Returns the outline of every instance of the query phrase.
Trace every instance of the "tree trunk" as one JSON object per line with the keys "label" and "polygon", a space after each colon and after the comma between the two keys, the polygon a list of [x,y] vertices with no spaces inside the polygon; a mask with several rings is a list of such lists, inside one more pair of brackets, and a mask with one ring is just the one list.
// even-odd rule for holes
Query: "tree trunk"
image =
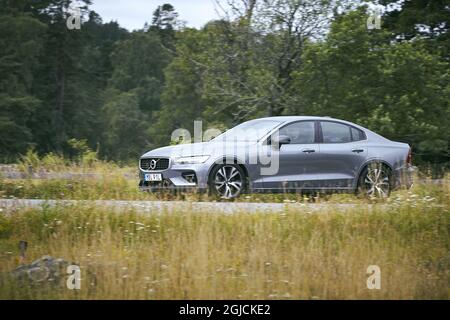
{"label": "tree trunk", "polygon": [[56,148],[58,152],[58,153],[62,154],[62,143],[63,143],[65,127],[64,122],[64,110],[65,88],[65,75],[64,70],[60,72],[58,88],[59,86],[59,92],[57,106],[57,118],[56,116],[57,126],[56,124],[57,131]]}

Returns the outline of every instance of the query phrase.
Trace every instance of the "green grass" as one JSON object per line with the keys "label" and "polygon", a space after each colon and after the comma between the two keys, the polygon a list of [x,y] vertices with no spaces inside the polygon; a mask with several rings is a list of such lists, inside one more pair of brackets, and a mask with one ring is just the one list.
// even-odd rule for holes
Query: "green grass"
{"label": "green grass", "polygon": [[[173,200],[206,201],[216,200],[209,197],[205,194],[193,192],[186,192],[174,194],[165,192],[153,194],[142,192],[138,189],[138,166],[120,166],[112,162],[103,161],[96,158],[96,154],[82,145],[76,148],[82,150],[76,159],[69,160],[52,153],[41,156],[30,150],[24,155],[16,168],[26,175],[30,166],[34,172],[55,173],[66,173],[79,174],[69,179],[56,178],[44,179],[4,179],[0,174],[0,198],[62,199],[87,200],[109,199],[126,200]],[[245,194],[234,201],[259,202],[303,202],[350,203],[367,203],[367,200],[356,197],[352,194],[341,193],[337,194],[304,195],[298,194]],[[426,194],[433,194],[440,202],[449,200],[448,183],[450,175],[444,175],[444,186],[434,185],[419,173],[414,180],[423,182],[416,183],[413,192],[420,196]],[[389,202],[398,198],[406,198],[412,193],[405,190],[395,191]]]}
{"label": "green grass", "polygon": [[[103,174],[99,173],[96,177],[92,177],[69,179],[0,179],[0,198],[54,199],[93,200],[168,200],[209,201],[217,200],[204,193],[193,192],[171,193],[166,192],[158,193],[152,193],[143,192],[138,189],[138,179],[127,179],[120,173]],[[308,195],[296,194],[283,194],[245,194],[233,201],[243,202],[314,202],[337,203],[350,203],[361,204],[373,201],[358,197],[351,193],[323,194]],[[391,202],[408,197],[412,194],[421,197],[431,193],[439,202],[449,201],[448,182],[443,185],[435,185],[427,181],[416,183],[412,190],[400,190],[394,192],[387,202]]]}

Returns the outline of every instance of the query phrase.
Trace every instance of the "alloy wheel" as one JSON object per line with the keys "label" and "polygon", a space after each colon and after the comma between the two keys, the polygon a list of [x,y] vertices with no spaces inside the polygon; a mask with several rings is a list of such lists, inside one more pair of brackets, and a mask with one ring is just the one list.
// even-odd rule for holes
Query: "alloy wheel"
{"label": "alloy wheel", "polygon": [[391,185],[390,179],[390,175],[388,171],[385,167],[380,164],[370,166],[369,167],[363,181],[365,188],[367,196],[372,197],[381,198],[385,198],[389,196]]}
{"label": "alloy wheel", "polygon": [[240,171],[234,166],[226,165],[219,168],[215,174],[214,179],[214,185],[215,189],[220,196],[225,199],[229,199],[233,198],[237,196],[241,193],[243,186],[243,177]]}

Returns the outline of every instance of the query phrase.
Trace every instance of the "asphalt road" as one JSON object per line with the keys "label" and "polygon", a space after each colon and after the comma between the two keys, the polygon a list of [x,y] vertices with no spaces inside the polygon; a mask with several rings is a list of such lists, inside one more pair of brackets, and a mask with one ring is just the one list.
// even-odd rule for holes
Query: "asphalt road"
{"label": "asphalt road", "polygon": [[291,209],[306,213],[319,213],[324,211],[328,207],[332,207],[334,211],[344,212],[359,206],[363,208],[372,207],[370,204],[365,205],[347,204],[324,204],[283,203],[261,203],[239,202],[198,202],[176,201],[131,201],[109,200],[53,200],[31,199],[0,199],[0,207],[5,211],[9,211],[13,209],[28,207],[39,208],[45,205],[52,206],[61,205],[65,206],[78,205],[95,205],[111,207],[115,210],[120,211],[133,208],[143,213],[161,213],[182,212],[183,210],[197,212],[207,212],[231,214],[244,211],[250,213],[259,212],[274,213],[279,213]]}

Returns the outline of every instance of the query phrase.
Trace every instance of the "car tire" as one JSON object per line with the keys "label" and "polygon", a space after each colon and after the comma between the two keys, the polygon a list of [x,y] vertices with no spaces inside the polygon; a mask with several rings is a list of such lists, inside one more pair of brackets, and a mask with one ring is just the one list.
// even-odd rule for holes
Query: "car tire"
{"label": "car tire", "polygon": [[372,162],[367,165],[362,171],[360,175],[358,180],[358,184],[357,193],[362,196],[369,198],[379,198],[381,199],[389,197],[391,192],[393,188],[393,178],[391,170],[389,167],[381,162]]}
{"label": "car tire", "polygon": [[221,164],[215,166],[211,171],[208,186],[209,184],[209,188],[210,194],[215,196],[219,198],[228,200],[237,198],[245,191],[246,187],[246,176],[244,171],[240,165],[234,164]]}

